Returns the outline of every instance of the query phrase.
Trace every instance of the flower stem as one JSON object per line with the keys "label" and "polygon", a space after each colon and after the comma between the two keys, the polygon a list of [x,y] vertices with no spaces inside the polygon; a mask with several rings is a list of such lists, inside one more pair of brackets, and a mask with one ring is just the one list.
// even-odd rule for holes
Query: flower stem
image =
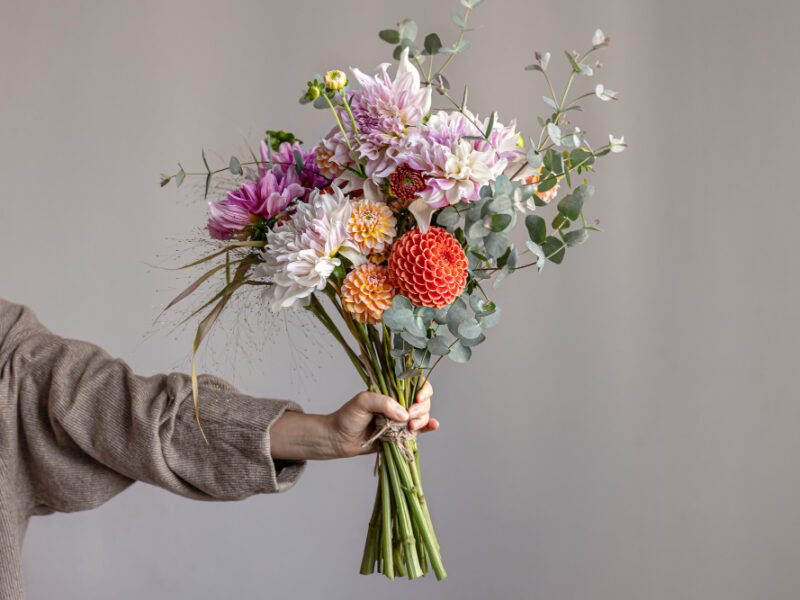
{"label": "flower stem", "polygon": [[411,521],[408,498],[401,486],[397,462],[393,455],[392,448],[397,446],[389,442],[382,442],[384,459],[386,463],[392,489],[396,503],[398,524],[401,540],[405,551],[406,565],[409,579],[413,579],[422,575],[416,548]]}
{"label": "flower stem", "polygon": [[394,579],[394,567],[392,541],[392,514],[391,510],[392,506],[389,478],[385,460],[381,460],[380,467],[380,485],[382,504],[382,539],[383,573],[390,579]]}
{"label": "flower stem", "polygon": [[380,532],[377,521],[380,515],[379,508],[382,498],[380,486],[377,491],[372,516],[369,523],[368,532],[364,550],[360,572],[363,575],[373,574],[376,560],[377,538]]}

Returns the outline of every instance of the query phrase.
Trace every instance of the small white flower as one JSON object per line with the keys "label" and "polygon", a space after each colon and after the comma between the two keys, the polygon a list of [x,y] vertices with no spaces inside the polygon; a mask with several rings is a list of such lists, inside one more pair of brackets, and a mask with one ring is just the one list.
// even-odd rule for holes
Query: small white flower
{"label": "small white flower", "polygon": [[610,151],[613,153],[619,153],[624,151],[627,145],[624,141],[624,135],[619,138],[614,138],[613,134],[609,134],[609,141]]}
{"label": "small white flower", "polygon": [[604,88],[603,84],[598,84],[595,89],[595,94],[600,100],[604,101],[617,100],[618,98],[618,93],[612,90]]}
{"label": "small white flower", "polygon": [[608,44],[608,39],[604,33],[601,29],[596,29],[592,41],[593,46],[597,46],[603,44]]}

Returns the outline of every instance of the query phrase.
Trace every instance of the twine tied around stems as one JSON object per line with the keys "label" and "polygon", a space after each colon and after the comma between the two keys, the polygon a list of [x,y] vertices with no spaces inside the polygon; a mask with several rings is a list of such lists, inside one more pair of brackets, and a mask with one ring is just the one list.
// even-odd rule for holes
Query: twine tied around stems
{"label": "twine tied around stems", "polygon": [[407,422],[400,422],[389,419],[383,415],[379,414],[375,416],[375,422],[377,429],[374,435],[363,443],[361,447],[366,447],[370,445],[375,441],[386,441],[395,444],[401,451],[403,455],[408,462],[413,462],[414,458],[413,454],[406,445],[405,442],[411,440],[415,440],[417,436],[416,432],[410,429]]}

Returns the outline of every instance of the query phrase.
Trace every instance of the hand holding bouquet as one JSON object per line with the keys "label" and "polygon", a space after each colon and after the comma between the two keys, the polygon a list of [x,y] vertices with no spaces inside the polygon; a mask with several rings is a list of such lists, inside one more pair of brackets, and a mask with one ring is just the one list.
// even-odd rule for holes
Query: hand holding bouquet
{"label": "hand holding bouquet", "polygon": [[[263,300],[274,312],[301,307],[314,315],[342,348],[368,390],[395,397],[406,409],[443,358],[464,364],[502,315],[490,294],[513,272],[563,261],[566,251],[585,242],[598,223],[584,217],[584,204],[595,192],[585,179],[601,156],[625,149],[624,140],[609,136],[609,144],[592,148],[583,130],[567,121],[584,99],[613,100],[617,94],[599,84],[586,94],[569,95],[576,80],[593,76],[600,65],[586,60],[610,42],[599,29],[584,54],[565,52],[568,80],[561,94],[555,91],[548,71],[550,53],[536,54],[536,62],[525,69],[541,73],[548,88],[543,100],[549,109],[534,137],[522,137],[514,121],[503,124],[495,111],[482,119],[468,107],[467,87],[455,100],[444,72],[453,59],[468,49],[467,22],[480,0],[461,0],[466,12],[455,19],[460,31],[454,44],[446,47],[435,32],[424,37],[423,49],[417,46],[417,25],[408,19],[379,35],[393,46],[398,65],[392,76],[388,62],[371,75],[352,68],[353,82],[339,69],[311,78],[300,101],[331,112],[333,127],[310,150],[285,131],[268,131],[257,157],[245,162],[233,156],[226,168],[212,170],[203,154],[205,172],[163,176],[162,185],[174,179],[179,186],[189,174],[204,176],[206,196],[214,175],[226,170],[241,180],[220,199],[210,202],[209,234],[221,248],[186,267],[217,263],[176,298],[170,306],[196,291],[204,282],[219,279],[218,289],[195,313],[205,312],[195,337],[194,352],[235,293],[246,285],[263,288]],[[373,440],[379,441],[378,486],[360,571],[417,577],[432,569],[439,580],[446,575],[422,482],[416,434],[405,424],[377,417]],[[522,223],[526,239],[520,244],[511,237]],[[546,220],[538,212],[555,204],[554,218]]]}

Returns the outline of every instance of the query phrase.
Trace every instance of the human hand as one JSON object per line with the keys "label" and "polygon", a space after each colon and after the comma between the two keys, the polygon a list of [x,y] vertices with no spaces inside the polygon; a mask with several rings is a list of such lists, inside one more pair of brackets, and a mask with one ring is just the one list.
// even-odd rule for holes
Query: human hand
{"label": "human hand", "polygon": [[409,423],[409,428],[418,433],[433,431],[439,428],[439,422],[430,416],[430,407],[433,388],[427,381],[418,392],[414,403],[407,412],[394,398],[370,392],[360,392],[336,411],[328,415],[316,415],[287,411],[273,423],[270,430],[271,452],[273,459],[297,460],[343,458],[364,454],[375,451],[377,442],[364,446],[374,433],[373,419],[375,414],[381,414],[392,420]]}

